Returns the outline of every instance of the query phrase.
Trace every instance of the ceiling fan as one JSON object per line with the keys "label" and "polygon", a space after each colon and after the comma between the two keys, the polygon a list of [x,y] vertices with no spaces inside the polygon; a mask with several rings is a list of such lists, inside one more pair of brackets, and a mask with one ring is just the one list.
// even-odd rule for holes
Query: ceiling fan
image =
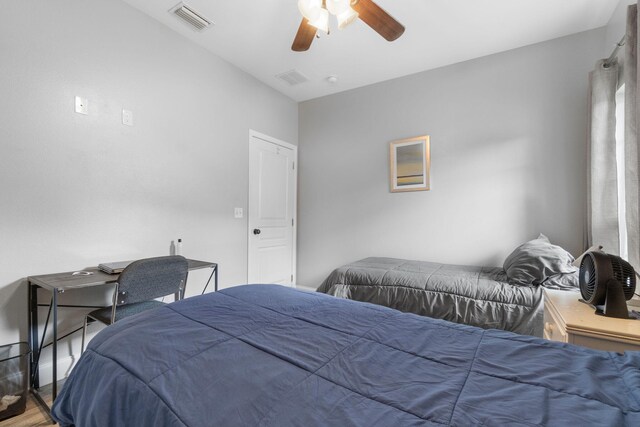
{"label": "ceiling fan", "polygon": [[298,0],[298,7],[303,17],[292,46],[293,51],[301,52],[309,49],[318,30],[329,33],[329,14],[336,16],[338,23],[338,28],[342,29],[351,23],[357,18],[359,18],[384,38],[389,41],[393,41],[399,38],[404,32],[405,28],[372,0]]}

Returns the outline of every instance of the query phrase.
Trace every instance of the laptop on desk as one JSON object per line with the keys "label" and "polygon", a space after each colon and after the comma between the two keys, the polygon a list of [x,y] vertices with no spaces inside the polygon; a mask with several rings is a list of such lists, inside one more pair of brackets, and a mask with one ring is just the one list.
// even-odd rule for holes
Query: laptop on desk
{"label": "laptop on desk", "polygon": [[119,262],[101,263],[98,267],[100,270],[108,274],[118,274],[122,272],[127,266],[134,261],[121,261]]}

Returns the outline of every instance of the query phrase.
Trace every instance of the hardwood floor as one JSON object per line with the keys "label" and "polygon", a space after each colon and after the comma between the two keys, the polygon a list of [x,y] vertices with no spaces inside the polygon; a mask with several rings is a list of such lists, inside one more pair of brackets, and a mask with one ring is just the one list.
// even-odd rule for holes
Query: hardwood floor
{"label": "hardwood floor", "polygon": [[[29,393],[26,410],[23,414],[1,421],[0,422],[0,427],[26,427],[45,426],[58,425],[56,424],[52,424],[52,422],[45,412],[36,402],[32,395]],[[41,395],[47,404],[51,405],[51,386],[49,385],[41,388]],[[60,390],[63,382],[62,381],[58,383],[58,390]]]}

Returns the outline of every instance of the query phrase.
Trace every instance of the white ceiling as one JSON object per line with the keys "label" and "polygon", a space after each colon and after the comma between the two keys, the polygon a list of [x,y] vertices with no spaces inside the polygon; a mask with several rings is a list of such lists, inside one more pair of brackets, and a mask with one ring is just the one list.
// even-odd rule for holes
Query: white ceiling
{"label": "white ceiling", "polygon": [[[606,25],[619,0],[377,0],[378,4],[407,28],[404,35],[394,42],[388,42],[359,20],[344,30],[333,29],[330,35],[321,35],[306,53],[293,52],[290,48],[301,20],[296,0],[186,0],[184,1],[216,24],[202,33],[195,32],[167,12],[181,0],[123,0],[296,101],[302,101],[390,79],[556,38]],[[294,68],[308,77],[311,81],[292,87],[274,76]],[[330,74],[339,77],[338,83],[330,84],[326,79]]]}

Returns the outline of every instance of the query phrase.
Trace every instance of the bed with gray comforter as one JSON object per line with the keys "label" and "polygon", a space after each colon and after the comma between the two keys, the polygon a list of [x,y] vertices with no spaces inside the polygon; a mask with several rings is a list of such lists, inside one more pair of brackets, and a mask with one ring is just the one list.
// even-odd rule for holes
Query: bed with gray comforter
{"label": "bed with gray comforter", "polygon": [[503,268],[462,266],[389,258],[367,258],[335,269],[317,290],[333,296],[382,305],[403,311],[484,328],[501,329],[528,335],[541,336],[543,325],[543,296],[541,287],[514,286],[509,284]]}
{"label": "bed with gray comforter", "polygon": [[[492,328],[541,337],[543,329],[543,286],[525,286],[510,284],[505,270],[497,267],[478,267],[453,265],[389,258],[367,258],[335,269],[318,288],[320,292],[338,297],[377,304],[408,312],[488,329]],[[548,282],[549,287],[564,287],[556,281],[553,286]]]}

